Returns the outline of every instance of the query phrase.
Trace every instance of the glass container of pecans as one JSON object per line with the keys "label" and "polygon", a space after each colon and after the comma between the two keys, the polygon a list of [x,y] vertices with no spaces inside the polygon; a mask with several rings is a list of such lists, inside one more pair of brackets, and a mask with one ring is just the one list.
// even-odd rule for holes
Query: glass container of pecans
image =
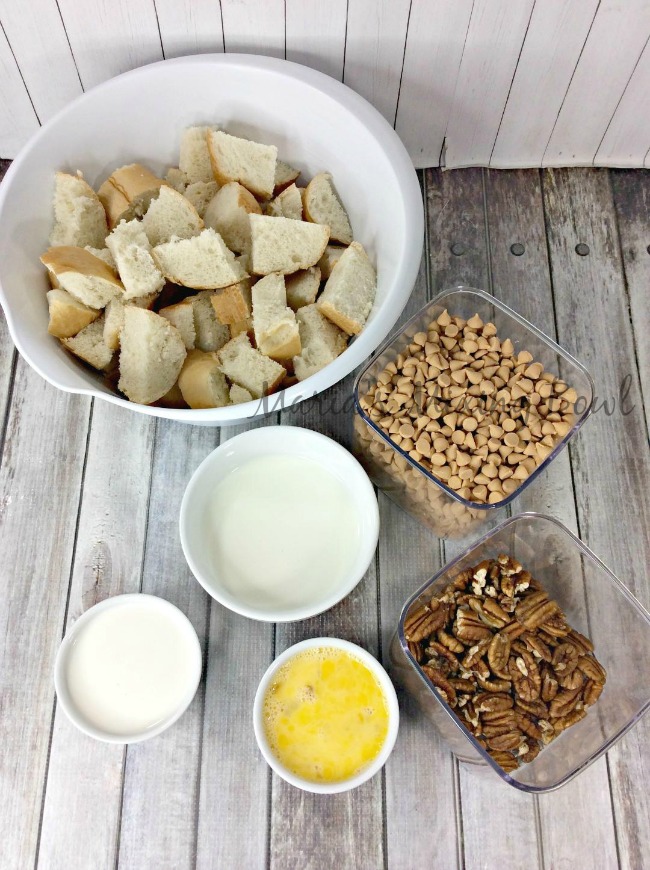
{"label": "glass container of pecans", "polygon": [[462,538],[486,521],[503,518],[506,506],[546,468],[582,426],[592,409],[594,389],[592,379],[583,366],[526,320],[486,293],[466,286],[445,291],[428,304],[380,348],[355,382],[353,450],[373,481],[393,500],[443,538]]}
{"label": "glass container of pecans", "polygon": [[599,559],[559,521],[541,514],[527,513],[506,520],[446,566],[410,598],[403,609],[390,651],[394,677],[414,696],[429,719],[436,725],[456,756],[479,770],[491,768],[507,783],[526,792],[547,792],[562,786],[608,750],[650,707],[650,615]]}

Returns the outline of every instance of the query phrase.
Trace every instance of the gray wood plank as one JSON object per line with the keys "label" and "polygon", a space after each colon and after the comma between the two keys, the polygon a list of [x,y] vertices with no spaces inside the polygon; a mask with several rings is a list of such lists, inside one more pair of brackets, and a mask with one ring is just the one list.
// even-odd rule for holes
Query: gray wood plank
{"label": "gray wood plank", "polygon": [[[463,283],[485,290],[491,290],[491,275],[484,198],[483,169],[470,169],[445,173],[435,169],[428,174],[429,240],[431,263],[431,278],[434,290]],[[477,771],[463,763],[457,763],[459,787],[458,801],[462,811],[462,841],[459,848],[465,868],[483,867],[487,854],[494,866],[516,870],[534,865],[539,848],[537,832],[536,809],[532,798],[507,787],[500,787],[496,775],[489,771]],[[490,805],[497,787],[499,796],[499,817],[501,822],[498,828],[483,824],[485,807]],[[444,558],[447,562],[464,549],[468,542],[444,541]]]}
{"label": "gray wood plank", "polygon": [[[189,709],[174,726],[158,738],[128,748],[125,765],[118,866],[135,870],[170,867],[179,870],[195,866],[205,690],[204,678]],[[205,672],[210,599],[193,576],[183,556],[178,529],[180,505],[186,485],[196,468],[218,443],[220,430],[209,427],[195,427],[159,420],[157,424],[141,591],[163,597],[178,606],[192,621],[202,644]]]}
{"label": "gray wood plank", "polygon": [[[385,769],[386,793],[386,846],[388,867],[438,866],[448,868],[457,867],[458,818],[453,797],[456,785],[455,764],[453,756],[435,728],[425,717],[413,699],[397,685],[401,717],[398,741]],[[381,492],[379,496],[381,531],[379,546],[380,604],[382,635],[382,654],[385,666],[390,670],[390,643],[397,626],[402,607],[410,595],[442,566],[440,540]],[[412,316],[426,303],[428,295],[426,251],[416,284],[400,323]],[[422,835],[424,806],[426,809],[426,836]]]}
{"label": "gray wood plank", "polygon": [[[271,782],[271,837],[269,847],[269,866],[275,870],[298,865],[305,870],[330,866],[340,868],[383,867],[383,801],[382,794],[383,772],[353,791],[336,795],[310,794],[292,787],[273,772]],[[278,655],[289,646],[309,637],[339,637],[358,644],[377,657],[379,653],[379,633],[376,565],[374,561],[356,588],[341,602],[321,615],[301,622],[277,624],[274,655]],[[334,414],[330,409],[341,408],[351,394],[353,374],[315,398],[280,414],[280,423],[315,429],[348,446],[351,429],[351,412]]]}
{"label": "gray wood plank", "polygon": [[[551,337],[555,338],[554,308],[547,249],[540,175],[535,171],[493,171],[486,171],[486,197],[493,294]],[[617,867],[616,843],[611,807],[611,797],[606,761],[602,759],[557,793],[538,797],[542,854],[545,866],[554,867],[570,866]],[[512,514],[530,510],[545,512],[559,519],[577,534],[577,525],[569,453],[565,450],[543,475],[513,503]],[[512,243],[522,243],[526,249],[521,256],[512,255]],[[586,606],[583,600],[581,610],[586,619]],[[599,825],[593,826],[593,817],[599,818]],[[590,814],[583,812],[586,805],[590,805]]]}
{"label": "gray wood plank", "polygon": [[[543,185],[551,266],[555,293],[556,317],[559,342],[585,364],[595,378],[598,401],[617,399],[623,378],[631,373],[630,403],[635,409],[625,416],[618,409],[608,415],[602,406],[586,424],[571,450],[579,526],[582,538],[647,606],[650,601],[650,584],[647,571],[647,555],[650,550],[650,508],[647,497],[650,480],[650,468],[638,373],[634,361],[632,328],[629,320],[609,177],[606,170],[544,171]],[[650,767],[645,749],[650,738],[650,722],[643,720],[608,754],[620,865],[626,869],[644,866],[649,840],[650,803],[645,785],[650,775]],[[611,613],[606,627],[594,617],[591,625],[595,644],[617,619],[617,613]],[[594,589],[590,590],[591,614],[602,613]],[[589,245],[589,256],[577,256],[575,246],[580,243]]]}
{"label": "gray wood plank", "polygon": [[[81,505],[65,630],[69,629],[86,610],[110,596],[140,590],[143,551],[147,519],[151,458],[156,420],[97,400],[94,405],[88,448],[86,472],[81,495]],[[52,737],[38,865],[45,868],[114,868],[120,826],[125,746],[96,741],[78,731],[57,705]]]}
{"label": "gray wood plank", "polygon": [[650,173],[646,170],[623,171],[619,170],[609,170],[612,186],[631,318],[636,360],[639,371],[646,416],[646,425],[648,425],[648,409],[650,405],[650,307],[648,303],[648,288],[650,284]]}
{"label": "gray wood plank", "polygon": [[[256,622],[235,614],[213,600],[210,607],[207,659],[205,663],[205,707],[203,717],[202,744],[196,844],[196,867],[202,870],[224,867],[265,868],[267,863],[267,821],[269,770],[257,747],[252,726],[253,702],[258,683],[273,657],[273,626],[268,623]],[[225,427],[220,430],[221,442],[247,429],[276,422],[277,415],[272,415],[250,426]]]}
{"label": "gray wood plank", "polygon": [[0,696],[3,700],[0,721],[0,839],[1,865],[10,868],[32,867],[36,856],[54,703],[52,670],[63,629],[85,453],[90,401],[58,392],[19,360],[17,369],[0,470],[0,549],[3,567],[0,576],[0,637],[3,641],[0,657]]}

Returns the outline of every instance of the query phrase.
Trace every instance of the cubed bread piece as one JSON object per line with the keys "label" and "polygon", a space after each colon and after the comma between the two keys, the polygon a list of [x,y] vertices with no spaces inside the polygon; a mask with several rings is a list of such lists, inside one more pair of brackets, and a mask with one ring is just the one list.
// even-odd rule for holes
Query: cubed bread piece
{"label": "cubed bread piece", "polygon": [[195,126],[186,129],[182,135],[180,145],[179,167],[184,173],[189,183],[198,182],[208,182],[215,181],[208,149],[207,134],[212,128],[205,126]]}
{"label": "cubed bread piece", "polygon": [[131,164],[116,169],[101,186],[98,191],[98,196],[105,209],[110,230],[122,220],[128,221],[136,217],[141,217],[146,211],[152,198],[158,195],[159,188],[165,182],[141,164]]}
{"label": "cubed bread piece", "polygon": [[274,183],[274,192],[276,196],[283,190],[297,180],[301,172],[281,160],[277,160],[276,165]]}
{"label": "cubed bread piece", "polygon": [[101,312],[82,303],[65,290],[59,288],[47,291],[47,296],[49,311],[49,321],[48,330],[49,334],[61,338],[68,338],[74,336],[99,317]]}
{"label": "cubed bread piece", "polygon": [[275,146],[265,145],[230,135],[222,131],[210,131],[208,133],[208,145],[214,177],[221,186],[234,181],[240,183],[252,193],[263,199],[271,198],[274,190],[277,150]]}
{"label": "cubed bread piece", "polygon": [[307,269],[317,263],[324,253],[329,236],[329,227],[280,217],[251,214],[250,218],[252,247],[251,256],[252,271],[260,276],[275,272],[290,274],[303,269]]}
{"label": "cubed bread piece", "polygon": [[164,179],[166,183],[179,192],[184,194],[186,189],[188,186],[188,179],[184,172],[179,167],[171,167],[167,172]]}
{"label": "cubed bread piece", "polygon": [[124,299],[128,300],[159,292],[165,283],[164,277],[153,257],[150,243],[140,221],[134,219],[130,221],[121,221],[112,231],[106,239],[106,243],[114,259],[124,287]]}
{"label": "cubed bread piece", "polygon": [[142,227],[149,241],[150,245],[154,246],[168,242],[173,237],[185,239],[195,236],[203,229],[204,224],[197,211],[188,199],[180,193],[167,186],[162,186],[158,196],[152,200],[142,220]]}
{"label": "cubed bread piece", "polygon": [[211,300],[213,295],[212,291],[203,291],[191,298],[193,306],[195,331],[196,335],[194,347],[205,352],[217,351],[230,340],[230,331],[228,327],[218,321]]}
{"label": "cubed bread piece", "polygon": [[323,255],[319,260],[318,265],[321,271],[321,280],[326,280],[330,277],[332,270],[346,249],[345,247],[328,244]]}
{"label": "cubed bread piece", "polygon": [[95,248],[86,244],[85,249],[95,256],[102,260],[117,274],[117,268],[111,252],[108,248]]}
{"label": "cubed bread piece", "polygon": [[186,356],[186,349],[179,332],[168,320],[151,311],[129,305],[124,308],[124,325],[121,333],[119,362],[120,376],[118,387],[131,401],[143,404],[149,404],[158,400],[168,392],[176,382]]}
{"label": "cubed bread piece", "polygon": [[344,252],[334,267],[317,304],[322,314],[350,335],[360,333],[372,308],[376,292],[376,272],[360,243],[353,242]]}
{"label": "cubed bread piece", "polygon": [[219,352],[222,371],[232,382],[249,391],[253,398],[258,399],[265,395],[272,393],[282,381],[286,372],[283,366],[265,356],[251,346],[250,342],[245,334],[241,334],[229,341]]}
{"label": "cubed bread piece", "polygon": [[87,306],[98,309],[105,307],[111,299],[123,296],[124,289],[123,285],[114,272],[106,263],[83,248],[74,246],[59,246],[48,250],[40,258],[50,273],[57,280],[58,285]]}
{"label": "cubed bread piece", "polygon": [[347,345],[347,337],[344,332],[332,323],[320,313],[316,305],[312,304],[301,308],[297,313],[296,318],[298,322],[302,347],[301,354],[294,357],[293,361],[295,374],[299,381],[303,381],[323,368],[331,362],[345,350]]}
{"label": "cubed bread piece", "polygon": [[332,182],[332,176],[328,173],[319,173],[310,181],[305,190],[303,202],[306,219],[319,224],[327,224],[330,228],[330,239],[345,244],[350,244],[353,239],[352,232],[348,216],[336,192]]}
{"label": "cubed bread piece", "polygon": [[245,279],[235,284],[216,291],[211,295],[211,303],[219,322],[228,325],[249,319],[251,314],[251,287],[249,279]]}
{"label": "cubed bread piece", "polygon": [[[120,299],[113,299],[108,304],[104,312],[104,340],[106,345],[112,350],[117,350],[120,345],[120,336],[124,322],[124,313],[125,303]],[[127,304],[134,305],[138,307],[150,309],[157,297],[157,294],[151,294],[148,296],[135,298],[130,300]]]}
{"label": "cubed bread piece", "polygon": [[249,213],[261,214],[261,209],[253,194],[237,182],[230,182],[221,187],[210,202],[204,216],[206,226],[211,227],[220,234],[227,246],[233,251],[239,253],[250,249],[251,237]]}
{"label": "cubed bread piece", "polygon": [[183,301],[160,309],[158,313],[165,318],[177,328],[182,338],[186,348],[190,350],[194,349],[196,338],[194,303],[192,299],[187,299]]}
{"label": "cubed bread piece", "polygon": [[254,341],[254,332],[252,318],[249,318],[229,324],[230,335],[231,339],[243,333],[247,335],[252,344]]}
{"label": "cubed bread piece", "polygon": [[232,252],[228,249],[220,235],[211,228],[206,228],[199,235],[189,239],[176,239],[153,248],[153,255],[162,273],[172,282],[196,289],[216,289],[236,283],[245,277],[244,271]]}
{"label": "cubed bread piece", "polygon": [[107,220],[103,205],[95,192],[79,173],[75,175],[56,171],[53,202],[55,221],[49,240],[51,246],[103,247],[105,238],[108,232]]}
{"label": "cubed bread piece", "polygon": [[292,275],[286,277],[285,281],[287,301],[288,305],[295,311],[304,306],[314,303],[320,287],[321,274],[319,266],[313,266],[306,270],[297,272]]}
{"label": "cubed bread piece", "polygon": [[302,220],[303,216],[303,207],[301,193],[295,184],[291,184],[266,206],[266,214],[271,216],[282,217],[297,220]]}
{"label": "cubed bread piece", "polygon": [[301,347],[299,332],[295,314],[287,305],[287,301],[284,278],[281,274],[273,273],[263,278],[252,287],[253,323],[256,344],[260,352],[277,361],[288,360],[300,353]]}
{"label": "cubed bread piece", "polygon": [[184,195],[192,204],[201,218],[203,219],[207,207],[218,191],[218,185],[215,181],[203,182],[200,181],[189,184],[184,191]]}
{"label": "cubed bread piece", "polygon": [[171,388],[167,393],[158,400],[156,404],[163,407],[174,409],[186,409],[189,407],[185,401],[177,382]]}
{"label": "cubed bread piece", "polygon": [[252,401],[253,397],[248,390],[234,383],[230,388],[230,400],[232,404],[237,404]]}
{"label": "cubed bread piece", "polygon": [[185,401],[192,409],[200,409],[222,407],[230,403],[230,392],[225,376],[221,370],[217,353],[208,353],[197,350],[189,350],[178,380],[178,385]]}
{"label": "cubed bread piece", "polygon": [[113,351],[107,347],[103,339],[104,325],[104,316],[102,315],[83,329],[75,336],[61,339],[62,344],[75,355],[89,364],[97,370],[107,370],[111,364],[113,357]]}

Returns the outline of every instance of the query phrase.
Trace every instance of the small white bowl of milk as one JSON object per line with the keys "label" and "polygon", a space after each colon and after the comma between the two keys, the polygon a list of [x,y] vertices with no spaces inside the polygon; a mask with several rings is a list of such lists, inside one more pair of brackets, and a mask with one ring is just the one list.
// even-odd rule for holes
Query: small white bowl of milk
{"label": "small white bowl of milk", "polygon": [[373,558],[378,541],[379,515],[376,496],[371,482],[357,460],[338,443],[319,433],[296,426],[267,426],[245,432],[223,443],[204,460],[189,482],[180,509],[180,535],[184,553],[193,574],[209,594],[226,607],[246,617],[263,621],[284,622],[308,618],[329,609],[349,594],[365,574]]}
{"label": "small white bowl of milk", "polygon": [[81,730],[95,739],[122,744],[139,742],[158,735],[172,725],[185,711],[194,697],[201,677],[202,661],[200,642],[190,620],[173,604],[155,596],[137,593],[114,596],[92,607],[79,618],[65,636],[56,658],[54,679],[58,702],[69,719]]}

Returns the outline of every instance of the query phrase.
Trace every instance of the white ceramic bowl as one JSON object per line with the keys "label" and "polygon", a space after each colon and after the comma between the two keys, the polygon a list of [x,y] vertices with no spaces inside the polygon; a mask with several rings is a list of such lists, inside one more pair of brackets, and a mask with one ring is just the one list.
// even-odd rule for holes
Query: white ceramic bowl
{"label": "white ceramic bowl", "polygon": [[[55,663],[54,681],[58,702],[63,711],[74,725],[87,735],[104,742],[122,744],[141,742],[161,734],[177,721],[189,706],[196,693],[202,673],[202,657],[199,639],[189,619],[177,607],[166,600],[156,596],[140,593],[131,593],[111,597],[92,607],[79,618],[65,636],[57,655]],[[174,711],[146,730],[117,734],[96,726],[88,720],[75,703],[68,685],[68,665],[71,653],[80,635],[93,619],[106,611],[128,606],[133,603],[163,612],[172,619],[187,645],[191,672],[185,691]]]}
{"label": "white ceramic bowl", "polygon": [[[261,752],[267,762],[275,772],[290,784],[308,792],[325,794],[340,793],[357,787],[371,778],[383,767],[392,751],[397,737],[399,726],[399,708],[395,689],[388,675],[380,663],[364,649],[345,640],[324,637],[305,640],[290,647],[274,660],[263,676],[256,693],[253,712],[253,723],[256,739]],[[310,649],[323,647],[341,649],[360,660],[376,677],[385,696],[389,716],[387,737],[378,756],[355,776],[341,782],[321,783],[310,781],[296,775],[286,768],[273,753],[266,738],[263,717],[263,706],[266,693],[278,669],[300,652]]]}
{"label": "white ceramic bowl", "polygon": [[[199,466],[189,482],[182,501],[180,515],[180,538],[185,557],[195,577],[213,598],[236,613],[259,621],[284,622],[308,618],[329,609],[349,594],[363,577],[375,553],[379,532],[379,514],[376,496],[372,484],[357,460],[339,444],[322,434],[296,426],[268,426],[247,431],[227,441],[212,452]],[[211,549],[211,531],[210,506],[215,488],[226,476],[249,460],[276,455],[300,457],[317,462],[344,485],[358,513],[360,524],[360,545],[348,572],[333,587],[323,588],[321,598],[299,606],[272,606],[264,602],[256,604],[237,596],[226,579],[220,574]]]}
{"label": "white ceramic bowl", "polygon": [[14,342],[27,362],[54,386],[67,391],[99,397],[146,414],[193,423],[219,425],[239,421],[269,410],[255,402],[209,410],[176,410],[130,404],[62,348],[57,340],[47,334],[46,274],[38,258],[47,247],[52,220],[52,190],[55,170],[82,171],[91,185],[97,186],[118,166],[138,160],[160,173],[178,162],[180,136],[185,126],[217,122],[230,132],[278,146],[280,157],[302,171],[306,179],[323,170],[330,171],[350,216],[355,238],[366,248],[378,271],[377,297],[365,329],[339,358],[315,375],[273,397],[270,407],[288,406],[316,394],[342,379],[371,355],[395,323],[411,292],[419,268],[423,237],[423,208],[419,183],[408,154],[394,130],[370,104],[339,81],[297,64],[272,58],[241,55],[204,55],[161,62],[131,71],[94,88],[71,103],[42,127],[12,164],[0,188],[0,298]]}

